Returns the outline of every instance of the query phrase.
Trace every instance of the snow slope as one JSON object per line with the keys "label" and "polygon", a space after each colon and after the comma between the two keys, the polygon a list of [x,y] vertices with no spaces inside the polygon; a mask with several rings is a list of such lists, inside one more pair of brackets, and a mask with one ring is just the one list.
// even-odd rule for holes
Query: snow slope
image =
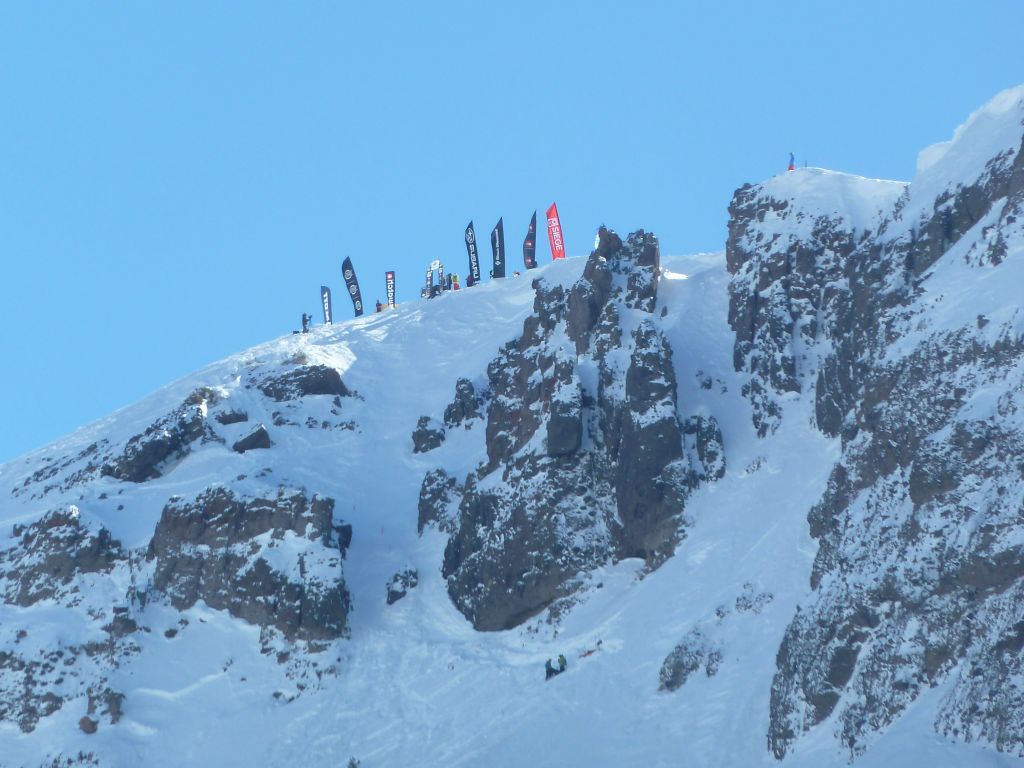
{"label": "snow slope", "polygon": [[762,195],[775,201],[782,202],[795,209],[795,216],[791,211],[779,222],[780,226],[772,228],[769,222],[764,228],[765,234],[783,236],[797,240],[806,240],[811,236],[814,224],[823,216],[839,223],[845,230],[856,231],[874,230],[907,187],[907,182],[872,179],[821,168],[808,167],[777,175],[759,185]]}
{"label": "snow slope", "polygon": [[[73,702],[24,735],[9,723],[0,724],[0,764],[33,766],[46,754],[92,752],[106,765],[338,765],[354,755],[366,766],[457,765],[767,765],[773,763],[764,743],[775,650],[796,603],[805,595],[814,547],[807,533],[805,511],[820,495],[838,447],[810,428],[810,413],[790,419],[770,439],[757,440],[731,365],[723,255],[665,258],[660,300],[675,353],[681,404],[715,413],[721,422],[729,469],[724,479],[697,492],[686,507],[693,524],[676,557],[644,579],[633,560],[598,573],[585,601],[558,625],[540,619],[502,633],[475,633],[451,604],[438,570],[445,538],[432,530],[417,537],[415,511],[420,479],[435,460],[413,455],[409,436],[419,414],[440,416],[456,377],[478,378],[497,347],[517,333],[534,300],[529,280],[506,280],[272,342],[215,364],[60,442],[1,468],[0,488],[14,487],[45,457],[74,452],[102,436],[127,438],[202,385],[218,387],[233,406],[258,410],[255,395],[239,385],[244,373],[297,355],[334,366],[363,399],[345,403],[345,416],[358,424],[357,431],[275,430],[273,449],[238,456],[221,444],[206,444],[159,481],[127,487],[108,478],[59,498],[108,528],[128,546],[143,546],[169,493],[189,495],[225,476],[271,467],[275,480],[333,495],[355,534],[344,572],[354,600],[350,636],[315,657],[336,670],[317,680],[259,654],[255,627],[199,606],[184,613],[189,623],[173,640],[163,637],[165,628],[180,626],[178,612],[152,604],[140,612],[142,653],[123,662],[110,679],[126,696],[124,719],[87,737],[75,725],[85,708]],[[937,755],[991,765],[1010,763],[982,750],[947,744],[922,728],[884,739],[863,765],[886,765],[897,754],[903,764],[930,764]],[[657,691],[661,659],[694,628],[720,649],[723,658],[716,677],[699,676],[674,694]],[[44,643],[74,633],[76,609],[4,607],[0,608],[2,626],[22,611],[34,611],[29,641]],[[383,601],[387,578],[408,565],[419,569],[421,585],[393,607]],[[846,761],[830,738],[820,738],[797,754],[794,765],[840,765]],[[4,531],[40,513],[39,502],[4,503],[0,511]],[[441,448],[451,459],[481,447],[480,428],[454,436]],[[543,280],[571,284],[584,266],[579,258],[540,269]],[[562,651],[571,660],[567,674],[545,683],[542,662]],[[753,595],[764,605],[742,609]],[[601,651],[580,659],[600,639]]]}
{"label": "snow slope", "polygon": [[[200,603],[180,612],[157,600],[123,605],[141,629],[131,635],[137,650],[107,659],[100,654],[52,684],[67,700],[28,732],[0,716],[0,766],[46,766],[59,757],[100,765],[339,766],[356,756],[364,767],[413,765],[764,766],[777,764],[765,745],[777,651],[794,614],[813,598],[809,580],[818,545],[809,535],[807,512],[821,497],[843,446],[816,429],[813,397],[801,389],[786,392],[785,417],[762,439],[753,428],[751,403],[740,392],[751,376],[735,372],[725,254],[663,257],[656,320],[672,344],[680,412],[715,417],[722,430],[727,469],[723,479],[699,486],[685,503],[686,534],[672,558],[650,573],[638,560],[626,560],[592,573],[577,605],[559,618],[545,613],[510,631],[478,633],[453,606],[440,571],[447,537],[432,527],[417,534],[417,505],[423,474],[441,464],[463,477],[476,468],[485,438],[482,425],[450,431],[444,444],[428,455],[413,453],[411,435],[420,415],[440,420],[460,376],[483,386],[487,366],[502,345],[519,335],[535,303],[530,277],[569,288],[583,272],[584,259],[568,259],[527,274],[273,341],[216,363],[50,446],[0,467],[0,555],[19,545],[14,529],[74,503],[87,530],[105,527],[137,559],[107,576],[82,578],[75,599],[0,604],[0,652],[30,658],[102,638],[95,619],[149,577],[143,552],[170,497],[190,498],[217,483],[254,496],[284,486],[335,498],[335,516],[355,532],[343,568],[352,601],[348,636],[318,650],[278,643],[269,649],[258,627]],[[787,203],[787,216],[761,222],[769,242],[803,243],[823,219],[861,237],[898,209],[884,236],[896,239],[926,213],[952,172],[972,181],[987,165],[976,157],[1014,144],[1004,128],[1024,102],[1019,88],[1001,95],[957,132],[953,145],[980,147],[976,153],[934,148],[923,155],[919,177],[910,187],[812,168],[784,174],[761,185],[765,200]],[[970,267],[970,249],[987,236],[981,223],[928,274],[916,300],[931,309],[888,352],[896,361],[928,334],[972,324],[984,305],[993,333],[1022,330],[1016,290],[1021,248],[1015,239],[1000,269]],[[90,446],[117,448],[177,407],[199,387],[210,387],[227,406],[249,412],[250,421],[216,428],[225,442],[201,442],[157,479],[135,484],[104,477],[68,484],[88,460]],[[855,762],[858,766],[1009,766],[1020,761],[981,745],[945,740],[932,727],[949,682],[924,690]],[[275,406],[248,384],[298,360],[333,367],[359,396]],[[842,766],[852,758],[838,743],[834,718],[797,740],[783,762],[788,766]],[[87,736],[77,725],[88,705],[76,679],[94,677],[125,696],[122,718]],[[701,664],[676,691],[658,690],[662,662],[681,643],[695,650]],[[259,422],[268,426],[273,447],[238,455],[229,446]],[[409,567],[419,571],[419,585],[393,606],[384,601],[391,576]],[[546,683],[543,662],[563,652],[569,660],[568,672]],[[296,559],[287,538],[272,553],[285,568]],[[751,237],[750,252],[771,247]]]}

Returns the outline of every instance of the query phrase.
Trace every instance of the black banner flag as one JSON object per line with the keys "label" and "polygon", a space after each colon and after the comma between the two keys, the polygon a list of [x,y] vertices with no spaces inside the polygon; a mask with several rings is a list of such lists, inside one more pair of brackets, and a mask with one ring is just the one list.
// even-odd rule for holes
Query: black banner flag
{"label": "black banner flag", "polygon": [[532,269],[537,266],[536,259],[536,210],[531,219],[527,234],[523,244],[523,253],[525,268]]}
{"label": "black banner flag", "polygon": [[500,217],[498,222],[491,234],[491,241],[493,260],[493,269],[491,275],[494,278],[505,278],[505,254],[503,224],[503,219]]}
{"label": "black banner flag", "polygon": [[394,308],[396,305],[395,301],[396,293],[396,288],[395,271],[386,271],[386,290],[387,304],[389,308]]}
{"label": "black banner flag", "polygon": [[342,264],[343,277],[348,291],[352,299],[355,315],[357,317],[363,315],[363,305],[359,286],[350,257],[346,257]]}
{"label": "black banner flag", "polygon": [[428,266],[426,273],[426,279],[424,288],[421,291],[421,296],[425,298],[432,298],[433,294],[433,266]]}
{"label": "black banner flag", "polygon": [[332,324],[333,313],[332,309],[331,294],[329,287],[325,286],[321,286],[320,291],[324,317],[324,323],[328,325]]}
{"label": "black banner flag", "polygon": [[471,220],[465,229],[465,242],[469,259],[469,274],[466,281],[467,287],[474,285],[480,281],[480,268],[474,226]]}

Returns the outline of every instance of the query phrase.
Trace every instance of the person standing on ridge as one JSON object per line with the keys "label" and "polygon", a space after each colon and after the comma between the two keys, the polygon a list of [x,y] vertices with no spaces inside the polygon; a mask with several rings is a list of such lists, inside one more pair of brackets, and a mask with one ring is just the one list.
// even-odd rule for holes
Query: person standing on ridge
{"label": "person standing on ridge", "polygon": [[557,658],[558,666],[558,672],[559,674],[565,671],[567,664],[566,658],[563,654],[559,654]]}
{"label": "person standing on ridge", "polygon": [[376,308],[376,312],[378,313],[382,311],[383,307],[383,306],[380,300],[378,299],[375,306]]}
{"label": "person standing on ridge", "polygon": [[310,322],[312,318],[310,314],[304,313],[302,315],[302,333],[309,333],[309,328]]}
{"label": "person standing on ridge", "polygon": [[795,171],[795,160],[794,153],[790,152],[789,155],[789,160],[788,171]]}

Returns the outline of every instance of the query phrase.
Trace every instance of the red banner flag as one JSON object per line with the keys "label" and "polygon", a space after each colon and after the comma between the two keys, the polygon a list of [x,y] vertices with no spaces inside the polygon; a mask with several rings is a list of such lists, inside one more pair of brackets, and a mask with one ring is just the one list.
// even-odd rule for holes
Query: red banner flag
{"label": "red banner flag", "polygon": [[558,259],[565,258],[565,251],[562,230],[556,204],[554,202],[547,210],[546,214],[547,218],[548,234],[553,259]]}

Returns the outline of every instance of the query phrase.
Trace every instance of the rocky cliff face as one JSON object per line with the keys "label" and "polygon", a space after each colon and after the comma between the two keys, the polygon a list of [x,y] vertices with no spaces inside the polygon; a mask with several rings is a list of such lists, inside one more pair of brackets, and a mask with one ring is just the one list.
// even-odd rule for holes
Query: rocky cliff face
{"label": "rocky cliff face", "polygon": [[76,507],[52,510],[32,524],[15,529],[16,546],[0,552],[0,579],[5,603],[26,609],[41,604],[87,605],[91,609],[96,629],[93,638],[39,646],[32,635],[35,629],[29,621],[8,622],[4,629],[5,639],[14,641],[0,652],[0,721],[15,722],[22,732],[32,732],[41,719],[59,710],[69,698],[92,696],[105,689],[105,675],[117,654],[131,654],[135,647],[127,636],[135,627],[123,606],[113,607],[90,593],[101,590],[116,570],[127,567],[128,554],[106,529],[85,523]]}
{"label": "rocky cliff face", "polygon": [[25,607],[33,605],[39,600],[59,598],[74,590],[72,584],[79,575],[108,573],[126,557],[123,548],[104,527],[92,529],[81,521],[78,507],[71,506],[66,510],[52,510],[37,521],[27,526],[19,526],[14,530],[16,546],[0,552],[0,577],[5,588],[5,602]]}
{"label": "rocky cliff face", "polygon": [[[106,439],[59,459],[45,462],[12,491],[13,498],[28,496],[31,501],[83,490],[80,504],[61,504],[32,522],[16,525],[0,549],[0,591],[6,605],[23,609],[5,618],[3,638],[10,641],[0,653],[0,721],[15,722],[25,733],[34,730],[41,719],[74,702],[85,701],[82,728],[91,734],[102,722],[117,723],[126,697],[109,683],[119,667],[144,649],[140,638],[152,632],[153,607],[167,604],[182,612],[200,602],[260,627],[263,650],[277,650],[285,660],[292,646],[313,652],[346,635],[350,598],[341,565],[352,536],[351,527],[335,517],[333,498],[269,483],[270,468],[261,469],[253,480],[241,473],[227,483],[207,484],[194,498],[168,497],[147,544],[127,547],[96,521],[95,512],[106,507],[122,514],[142,514],[143,501],[161,493],[158,481],[179,471],[181,464],[203,447],[228,452],[227,441],[250,430],[247,411],[232,408],[228,390],[201,387],[188,395],[183,402],[122,442]],[[247,407],[268,418],[301,407],[339,416],[340,398],[352,396],[335,369],[290,362],[244,381],[260,394]],[[80,625],[75,633],[46,640],[46,633],[36,633],[37,615],[54,615]],[[235,443],[235,451],[271,448],[268,430],[261,425]],[[276,429],[326,429],[321,423],[301,425],[279,417]],[[233,491],[231,483],[264,492],[256,495]],[[103,492],[83,492],[102,482]]]}
{"label": "rocky cliff face", "polygon": [[754,424],[762,437],[777,428],[785,400],[808,390],[818,374],[821,358],[830,348],[831,342],[844,334],[844,320],[850,311],[851,279],[863,255],[853,256],[858,247],[869,247],[868,238],[885,209],[892,206],[905,187],[895,182],[867,180],[815,169],[803,169],[797,178],[781,177],[763,185],[746,185],[737,191],[729,207],[730,217],[726,248],[727,266],[733,277],[730,283],[729,323],[735,332],[734,359],[736,370],[749,375],[743,389],[753,408]]}
{"label": "rocky cliff face", "polygon": [[[909,186],[807,168],[738,190],[732,202],[724,266],[718,254],[674,258],[663,272],[657,238],[641,231],[623,239],[603,227],[590,259],[552,264],[534,283],[510,280],[274,342],[213,366],[78,434],[0,469],[0,729],[22,765],[101,764],[80,746],[86,738],[106,755],[165,759],[179,733],[232,754],[259,741],[244,763],[290,765],[301,748],[315,766],[343,764],[356,740],[384,764],[449,761],[456,750],[498,751],[497,742],[522,745],[557,716],[567,689],[589,705],[569,727],[591,739],[539,745],[550,762],[655,762],[684,748],[693,764],[752,765],[769,753],[788,763],[838,765],[861,757],[901,719],[934,711],[924,743],[967,755],[966,741],[1024,757],[1024,402],[1024,146],[1024,88],[997,98],[944,145],[923,152],[918,177]],[[570,674],[545,686],[543,657],[565,652]]]}
{"label": "rocky cliff face", "polygon": [[[1019,94],[973,118],[949,148],[872,222],[823,213],[798,226],[800,213],[770,185],[740,189],[730,209],[729,268],[732,273],[730,321],[736,333],[736,368],[751,375],[747,391],[762,435],[781,417],[786,396],[813,389],[818,429],[842,440],[843,451],[822,499],[807,517],[819,547],[811,578],[812,594],[790,624],[779,652],[771,703],[770,748],[781,759],[805,732],[833,717],[839,742],[858,755],[928,687],[949,686],[934,727],[951,738],[982,741],[1024,756],[1024,723],[1020,690],[1024,572],[1020,511],[1024,495],[1019,464],[1022,319],[1019,308],[996,319],[959,310],[962,305],[983,306],[981,285],[988,280],[1015,280],[1018,273],[999,274],[1008,257],[1021,256],[1024,207],[1023,104]],[[998,119],[1008,127],[982,159],[978,123]],[[871,206],[886,202],[861,179],[861,193]],[[788,217],[790,227],[780,236],[772,219]]]}
{"label": "rocky cliff face", "polygon": [[[655,236],[639,231],[624,242],[613,232],[602,228],[597,249],[591,254],[581,279],[569,290],[538,285],[533,314],[525,321],[521,337],[506,345],[487,369],[486,414],[486,459],[461,483],[441,469],[427,474],[420,495],[420,525],[433,521],[451,533],[442,568],[453,601],[478,629],[493,630],[513,627],[576,590],[588,570],[606,561],[638,556],[655,565],[671,554],[682,533],[682,513],[687,493],[702,478],[717,471],[722,437],[712,422],[698,430],[711,472],[693,467],[684,446],[671,349],[656,320],[659,247]],[[454,401],[445,412],[451,426],[477,414],[478,401],[470,383],[461,381]]]}
{"label": "rocky cliff face", "polygon": [[[109,689],[107,678],[125,659],[140,652],[137,633],[150,633],[148,606],[164,602],[182,611],[199,601],[263,628],[265,648],[280,647],[275,638],[313,650],[346,635],[350,599],[342,574],[342,558],[351,539],[351,527],[333,521],[334,500],[281,489],[271,498],[241,499],[225,488],[212,488],[191,502],[175,499],[166,505],[149,546],[143,551],[128,551],[105,530],[86,523],[77,507],[50,512],[35,523],[17,530],[14,546],[0,552],[0,578],[5,602],[27,609],[4,629],[16,642],[0,654],[0,719],[16,722],[23,731],[32,731],[40,719],[59,710],[66,702],[88,697],[90,716],[96,708],[92,699],[114,697],[118,702],[110,722],[116,722],[124,695]],[[84,608],[90,620],[78,633],[87,639],[38,644],[31,609],[44,611],[70,613]]]}
{"label": "rocky cliff face", "polygon": [[146,555],[154,564],[149,594],[163,597],[181,611],[200,601],[257,625],[277,628],[286,638],[321,641],[344,636],[350,599],[341,576],[341,561],[351,537],[351,529],[333,524],[334,499],[315,496],[309,500],[304,493],[279,490],[274,498],[243,500],[225,488],[212,488],[193,501],[173,500],[165,507]]}

